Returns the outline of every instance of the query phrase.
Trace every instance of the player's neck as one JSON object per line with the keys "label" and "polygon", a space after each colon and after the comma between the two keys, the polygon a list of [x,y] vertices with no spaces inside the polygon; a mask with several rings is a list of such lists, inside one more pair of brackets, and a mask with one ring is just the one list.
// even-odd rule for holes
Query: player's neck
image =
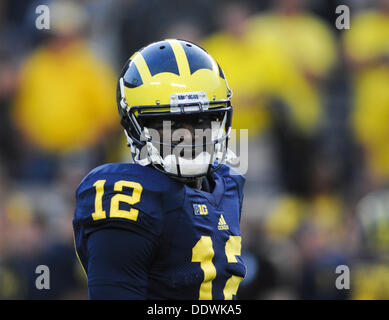
{"label": "player's neck", "polygon": [[202,190],[203,179],[204,179],[203,177],[195,179],[187,179],[175,177],[172,178],[174,179],[182,183],[183,183],[189,187],[195,189]]}
{"label": "player's neck", "polygon": [[202,188],[202,182],[204,178],[203,177],[190,181],[184,182],[187,186],[192,187],[190,188],[201,190]]}
{"label": "player's neck", "polygon": [[191,180],[176,178],[175,179],[185,184],[189,187],[195,189],[205,191],[205,192],[212,193],[212,192],[214,188],[214,183],[211,178],[206,177],[203,177],[199,178]]}

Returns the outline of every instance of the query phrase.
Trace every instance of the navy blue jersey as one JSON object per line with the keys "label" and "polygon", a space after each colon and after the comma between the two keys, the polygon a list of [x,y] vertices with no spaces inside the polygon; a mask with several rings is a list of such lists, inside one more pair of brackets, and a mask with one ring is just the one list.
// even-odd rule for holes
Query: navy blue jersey
{"label": "navy blue jersey", "polygon": [[155,169],[135,164],[117,163],[100,166],[89,173],[80,184],[76,192],[77,203],[73,223],[76,249],[81,262],[88,276],[89,294],[91,298],[106,298],[175,299],[234,299],[240,282],[245,274],[245,267],[241,257],[240,216],[242,207],[244,178],[240,175],[231,173],[231,168],[225,165],[211,175],[215,185],[211,193],[191,188],[171,178]]}

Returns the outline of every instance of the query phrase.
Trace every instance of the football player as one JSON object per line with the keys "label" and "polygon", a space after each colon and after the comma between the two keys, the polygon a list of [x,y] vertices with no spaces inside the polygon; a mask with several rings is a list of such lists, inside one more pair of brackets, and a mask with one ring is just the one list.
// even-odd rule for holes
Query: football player
{"label": "football player", "polygon": [[205,50],[188,41],[170,39],[150,44],[136,52],[125,65],[118,81],[117,90],[117,103],[122,125],[131,151],[133,163],[117,163],[103,165],[91,171],[80,184],[76,192],[77,203],[73,222],[76,251],[88,278],[89,299],[236,299],[238,287],[245,274],[245,266],[240,256],[241,250],[240,220],[242,207],[244,178],[225,163],[234,155],[228,148],[232,117],[231,92],[221,68]]}

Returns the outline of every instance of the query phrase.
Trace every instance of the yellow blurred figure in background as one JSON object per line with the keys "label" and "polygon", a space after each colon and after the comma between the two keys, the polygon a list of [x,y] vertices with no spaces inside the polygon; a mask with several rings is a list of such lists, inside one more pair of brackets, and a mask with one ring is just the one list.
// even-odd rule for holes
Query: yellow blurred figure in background
{"label": "yellow blurred figure in background", "polygon": [[389,269],[387,265],[382,263],[373,263],[371,264],[366,264],[358,265],[353,273],[352,280],[354,284],[351,298],[355,300],[387,300],[389,296]]}
{"label": "yellow blurred figure in background", "polygon": [[72,2],[59,1],[50,6],[51,26],[49,43],[39,48],[28,57],[21,69],[20,84],[14,105],[13,116],[15,122],[29,142],[41,149],[50,152],[62,152],[73,151],[96,144],[104,133],[114,125],[115,121],[114,109],[115,79],[112,70],[107,64],[95,57],[79,34],[86,22],[87,17],[82,8]]}
{"label": "yellow blurred figure in background", "polygon": [[244,4],[232,3],[225,6],[220,14],[223,20],[223,29],[203,40],[202,45],[218,62],[223,69],[229,81],[229,84],[233,91],[232,105],[239,105],[239,110],[237,111],[232,125],[234,129],[248,129],[249,137],[255,137],[261,130],[267,126],[268,118],[263,107],[263,103],[261,95],[261,86],[268,84],[258,72],[263,64],[263,60],[258,53],[254,51],[252,44],[246,40],[247,21],[249,14],[249,10]]}
{"label": "yellow blurred figure in background", "polygon": [[289,61],[283,65],[282,85],[276,90],[278,94],[290,108],[291,120],[299,131],[308,135],[314,133],[318,126],[322,113],[322,104],[320,90],[321,81],[326,77],[336,61],[336,47],[335,40],[328,27],[318,18],[304,11],[304,0],[280,0],[276,2],[273,10],[256,15],[250,20],[249,37],[258,46],[273,46]]}
{"label": "yellow blurred figure in background", "polygon": [[287,53],[290,58],[308,78],[317,79],[324,78],[336,61],[336,47],[335,40],[328,26],[322,21],[311,13],[304,10],[304,0],[277,0],[273,10],[259,14],[252,19],[252,28],[258,41],[273,42],[282,47],[283,51]]}
{"label": "yellow blurred figure in background", "polygon": [[291,107],[292,118],[298,129],[304,133],[310,134],[316,129],[322,113],[322,104],[320,90],[321,82],[328,74],[335,63],[337,53],[335,39],[327,25],[318,18],[304,10],[304,0],[277,0],[274,9],[254,16],[250,21],[248,38],[259,47],[270,46],[275,48],[279,51],[278,56],[282,55],[289,63],[283,63],[282,73],[275,75],[283,79],[276,93]]}
{"label": "yellow blurred figure in background", "polygon": [[317,128],[322,114],[319,81],[326,77],[336,61],[336,49],[335,40],[328,27],[317,18],[300,10],[299,0],[285,0],[277,2],[277,10],[273,12],[260,14],[253,17],[248,17],[248,9],[242,4],[233,4],[224,8],[224,30],[212,35],[203,41],[204,48],[215,56],[231,80],[230,86],[234,88],[234,95],[233,102],[240,106],[239,115],[235,119],[233,125],[235,129],[248,128],[250,137],[256,136],[269,126],[271,122],[269,113],[266,108],[271,98],[277,97],[287,104],[290,109],[288,113],[293,126],[299,131],[308,135],[314,133]]}
{"label": "yellow blurred figure in background", "polygon": [[354,18],[350,30],[344,35],[344,49],[354,72],[353,82],[354,86],[354,110],[351,119],[351,124],[357,139],[362,145],[366,153],[368,169],[376,180],[387,180],[389,176],[389,127],[388,123],[389,113],[389,0],[381,0],[381,7],[374,10],[364,11]]}

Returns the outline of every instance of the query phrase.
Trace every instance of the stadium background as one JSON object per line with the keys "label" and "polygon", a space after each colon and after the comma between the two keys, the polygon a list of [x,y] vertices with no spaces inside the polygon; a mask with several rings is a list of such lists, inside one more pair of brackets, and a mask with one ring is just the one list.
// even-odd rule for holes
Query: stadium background
{"label": "stadium background", "polygon": [[[239,299],[389,299],[389,1],[346,0],[312,1],[294,0],[254,1],[222,1],[94,0],[54,2],[13,0],[0,2],[0,299],[87,299],[86,279],[75,257],[71,222],[75,203],[74,192],[84,175],[97,165],[108,162],[128,161],[129,155],[116,111],[115,98],[116,75],[128,57],[145,44],[164,38],[183,38],[200,44],[216,58],[224,70],[234,94],[234,128],[249,128],[249,164],[242,217],[243,255],[248,268],[238,295]],[[351,6],[351,30],[337,30],[335,8],[342,4]],[[50,4],[50,30],[37,30],[35,8],[41,4]],[[350,290],[336,290],[337,265],[348,265],[351,273]],[[50,269],[50,290],[37,290],[35,267],[46,264]]]}

